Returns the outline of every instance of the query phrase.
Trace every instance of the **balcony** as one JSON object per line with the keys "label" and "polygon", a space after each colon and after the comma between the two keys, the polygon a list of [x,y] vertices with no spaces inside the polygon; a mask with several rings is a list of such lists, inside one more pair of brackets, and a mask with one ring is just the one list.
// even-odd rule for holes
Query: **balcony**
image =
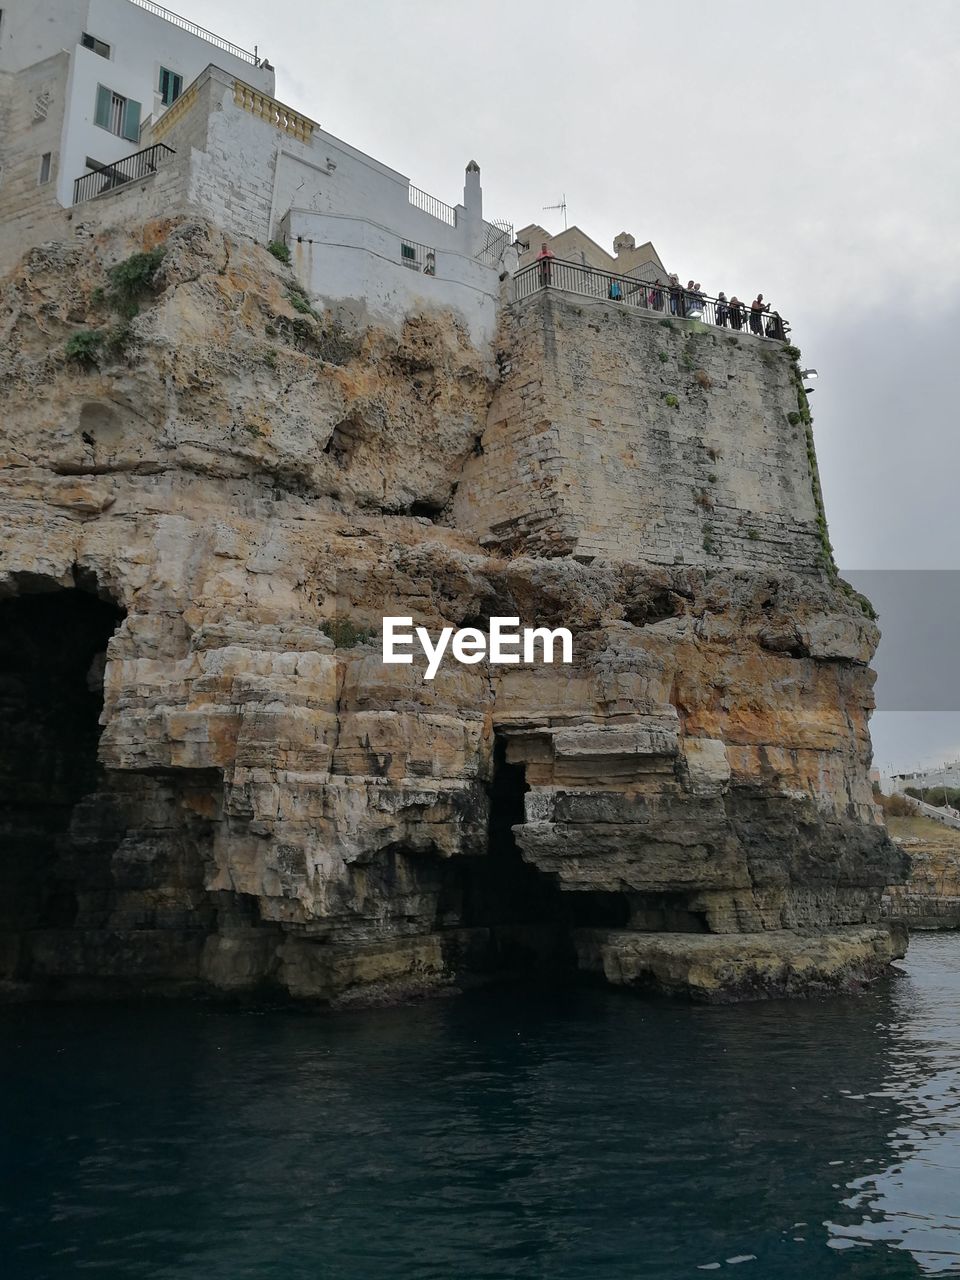
{"label": "balcony", "polygon": [[150,177],[176,153],[173,149],[160,142],[150,147],[107,165],[102,166],[76,179],[74,185],[74,205],[100,196],[124,186]]}

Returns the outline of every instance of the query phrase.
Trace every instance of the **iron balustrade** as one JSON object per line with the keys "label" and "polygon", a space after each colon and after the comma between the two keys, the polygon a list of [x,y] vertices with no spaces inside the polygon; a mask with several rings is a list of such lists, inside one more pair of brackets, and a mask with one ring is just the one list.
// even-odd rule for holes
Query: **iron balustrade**
{"label": "iron balustrade", "polygon": [[544,288],[553,288],[583,296],[610,301],[662,318],[694,319],[722,328],[785,340],[789,326],[775,310],[752,311],[750,303],[741,301],[734,307],[729,299],[721,300],[674,285],[649,281],[551,257],[533,262],[516,273],[514,280],[517,299],[524,299]]}
{"label": "iron balustrade", "polygon": [[410,269],[433,276],[436,272],[436,252],[434,248],[411,240],[401,240],[399,262]]}
{"label": "iron balustrade", "polygon": [[514,242],[514,229],[511,223],[504,221],[489,222],[483,219],[482,226],[484,241],[483,246],[474,255],[475,260],[479,261],[485,265],[496,266],[500,261],[505,250]]}
{"label": "iron balustrade", "polygon": [[150,147],[110,164],[99,167],[75,180],[73,204],[94,198],[129,183],[138,181],[152,175],[176,151],[162,143],[156,143]]}
{"label": "iron balustrade", "polygon": [[456,226],[456,211],[453,207],[409,183],[408,188],[408,202],[424,212],[451,226]]}
{"label": "iron balustrade", "polygon": [[254,66],[260,66],[259,56],[243,49],[156,3],[152,0],[131,0],[134,4],[149,12],[154,14]]}

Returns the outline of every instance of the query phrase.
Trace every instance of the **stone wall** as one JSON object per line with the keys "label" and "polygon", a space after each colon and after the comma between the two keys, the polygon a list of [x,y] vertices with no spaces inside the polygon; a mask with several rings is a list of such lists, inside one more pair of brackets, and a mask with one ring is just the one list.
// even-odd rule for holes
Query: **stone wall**
{"label": "stone wall", "polygon": [[[41,61],[19,73],[0,72],[0,253],[0,268],[9,267],[26,247],[39,242],[60,211],[56,196],[57,181],[61,166],[60,143],[69,70],[69,55],[64,52]],[[51,155],[50,178],[44,185],[39,183],[41,156],[48,151]]]}
{"label": "stone wall", "polygon": [[782,343],[687,321],[626,312],[615,303],[587,300],[545,289],[504,309],[500,363],[505,374],[478,453],[464,473],[455,504],[456,522],[477,532],[484,545],[585,559],[644,560],[659,564],[730,565],[814,570],[823,560],[806,430],[799,420],[794,365]]}

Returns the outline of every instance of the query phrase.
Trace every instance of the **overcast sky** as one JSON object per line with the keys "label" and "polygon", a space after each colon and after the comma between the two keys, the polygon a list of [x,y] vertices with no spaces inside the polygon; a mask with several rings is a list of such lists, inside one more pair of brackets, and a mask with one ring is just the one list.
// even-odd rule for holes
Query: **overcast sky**
{"label": "overcast sky", "polygon": [[[178,11],[247,48],[257,47],[277,67],[277,96],[450,203],[459,201],[466,161],[480,162],[486,216],[562,229],[561,215],[542,211],[566,194],[569,219],[607,247],[621,229],[653,242],[669,270],[700,280],[706,292],[766,296],[793,324],[793,339],[820,374],[812,406],[831,535],[842,569],[960,569],[957,376],[960,335],[960,108],[960,4],[955,0],[806,0],[788,5],[745,0],[556,0],[554,4],[451,0],[289,0],[271,7],[260,0],[177,0]],[[873,723],[877,762],[910,763],[960,755],[960,712],[878,711]],[[960,627],[943,637],[943,654],[954,660]],[[885,656],[880,646],[878,700],[884,704]]]}

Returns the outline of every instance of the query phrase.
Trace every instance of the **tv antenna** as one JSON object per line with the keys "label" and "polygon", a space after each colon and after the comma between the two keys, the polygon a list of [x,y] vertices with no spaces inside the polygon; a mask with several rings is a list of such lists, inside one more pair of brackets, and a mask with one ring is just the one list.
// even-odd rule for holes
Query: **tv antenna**
{"label": "tv antenna", "polygon": [[565,192],[558,203],[550,206],[543,206],[543,211],[552,211],[557,210],[562,211],[564,222],[564,230],[567,230],[567,201],[566,203]]}

